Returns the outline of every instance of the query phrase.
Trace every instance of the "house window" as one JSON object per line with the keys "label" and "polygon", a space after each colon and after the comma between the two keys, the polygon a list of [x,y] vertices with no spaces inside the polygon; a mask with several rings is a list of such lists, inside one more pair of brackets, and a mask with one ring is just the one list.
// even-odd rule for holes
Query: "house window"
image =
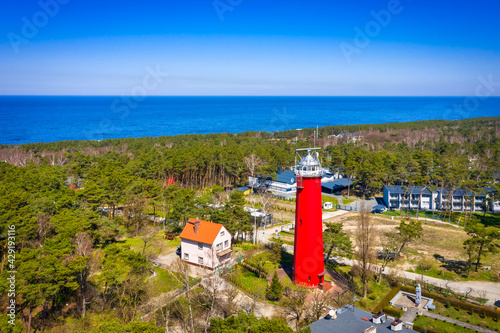
{"label": "house window", "polygon": [[224,235],[224,231],[221,231],[220,234],[220,236],[223,236]]}
{"label": "house window", "polygon": [[308,282],[311,282],[311,277],[309,275],[308,279]]}
{"label": "house window", "polygon": [[227,247],[228,245],[228,240],[225,240],[224,245],[224,247]]}
{"label": "house window", "polygon": [[220,243],[216,245],[216,250],[221,250],[222,246],[222,243]]}
{"label": "house window", "polygon": [[203,249],[203,243],[198,242],[198,249],[201,250]]}
{"label": "house window", "polygon": [[198,257],[198,262],[199,264],[203,264],[203,257]]}
{"label": "house window", "polygon": [[189,254],[187,253],[184,254],[184,259],[187,260],[189,260]]}

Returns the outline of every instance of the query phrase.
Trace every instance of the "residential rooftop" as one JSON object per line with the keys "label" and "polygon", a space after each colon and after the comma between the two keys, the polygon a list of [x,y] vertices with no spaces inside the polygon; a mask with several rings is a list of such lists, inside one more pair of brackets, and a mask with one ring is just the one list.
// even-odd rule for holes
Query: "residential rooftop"
{"label": "residential rooftop", "polygon": [[[391,329],[391,321],[387,319],[384,323],[376,324],[371,321],[373,314],[349,305],[337,310],[337,319],[327,319],[327,317],[321,319],[311,324],[310,326],[312,333],[329,333],[333,332],[350,333],[360,333],[372,326],[376,327],[377,332],[393,332]],[[410,332],[417,332],[403,326],[401,332],[405,333]]]}

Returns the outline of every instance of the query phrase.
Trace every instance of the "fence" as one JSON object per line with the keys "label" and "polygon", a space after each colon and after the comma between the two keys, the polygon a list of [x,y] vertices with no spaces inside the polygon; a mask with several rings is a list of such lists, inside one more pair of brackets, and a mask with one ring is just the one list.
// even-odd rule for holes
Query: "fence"
{"label": "fence", "polygon": [[358,210],[357,206],[353,206],[345,205],[336,204],[334,205],[336,209],[344,210],[349,211],[358,211]]}
{"label": "fence", "polygon": [[[460,225],[461,219],[457,220],[449,217],[445,218],[442,216],[437,212],[419,212],[418,217],[436,220],[453,224]],[[410,211],[409,212],[403,211],[387,211],[382,213],[384,215],[399,217],[406,218],[408,217],[412,218],[416,218],[418,213]]]}

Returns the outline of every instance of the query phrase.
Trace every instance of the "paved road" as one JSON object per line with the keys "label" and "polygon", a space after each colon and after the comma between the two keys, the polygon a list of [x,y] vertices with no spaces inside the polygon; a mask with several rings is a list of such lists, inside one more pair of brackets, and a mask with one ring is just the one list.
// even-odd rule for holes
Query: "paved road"
{"label": "paved road", "polygon": [[[283,230],[290,229],[293,224],[291,223],[289,224],[276,226],[268,227],[264,230],[260,228],[257,233],[257,243],[268,242],[276,233],[276,229],[279,232]],[[323,221],[348,213],[349,211],[342,210],[338,210],[333,212],[323,212],[322,217]],[[323,229],[327,228],[323,224]],[[293,249],[293,245],[291,248]],[[293,250],[291,253],[293,254]]]}

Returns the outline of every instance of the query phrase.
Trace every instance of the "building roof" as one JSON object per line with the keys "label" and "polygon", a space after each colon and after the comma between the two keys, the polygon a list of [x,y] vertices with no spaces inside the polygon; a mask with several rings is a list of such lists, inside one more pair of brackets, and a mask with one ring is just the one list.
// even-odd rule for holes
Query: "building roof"
{"label": "building roof", "polygon": [[285,170],[277,174],[277,182],[285,183],[288,184],[292,185],[296,183],[296,176],[293,170]]}
{"label": "building roof", "polygon": [[[329,319],[323,318],[311,324],[310,326],[312,333],[328,333],[332,332],[353,333],[359,333],[372,326],[376,327],[377,332],[394,332],[390,329],[391,324],[389,320],[384,321],[386,323],[376,324],[361,318],[372,319],[372,314],[357,308],[349,306],[345,307],[340,309],[341,313],[337,313],[337,319]],[[408,329],[403,326],[401,332],[416,332],[416,331]]]}
{"label": "building roof", "polygon": [[[458,188],[454,190],[453,195],[454,196],[472,196],[472,192],[469,191],[469,193],[466,189]],[[449,190],[445,188],[442,192],[443,195],[448,195],[450,191]],[[439,194],[441,191],[441,189],[438,189],[435,191]],[[478,196],[480,196],[479,193]]]}
{"label": "building roof", "polygon": [[[424,188],[424,186],[410,186],[390,185],[384,185],[384,188],[387,188],[390,193],[397,194],[404,194],[405,192],[408,194],[420,194],[421,192]],[[427,188],[421,193],[430,195],[431,191]]]}
{"label": "building roof", "polygon": [[210,222],[192,218],[190,218],[187,223],[182,232],[179,238],[212,245],[223,225],[222,224]]}
{"label": "building roof", "polygon": [[[348,182],[349,182],[348,178],[340,178],[332,181],[328,181],[322,182],[321,186],[327,188],[331,190],[335,190],[343,188],[348,187]],[[352,177],[350,181],[351,187],[353,184],[353,182]]]}
{"label": "building roof", "polygon": [[246,186],[242,186],[244,187],[240,187],[235,190],[239,191],[244,192],[248,190],[251,190],[251,188]]}

